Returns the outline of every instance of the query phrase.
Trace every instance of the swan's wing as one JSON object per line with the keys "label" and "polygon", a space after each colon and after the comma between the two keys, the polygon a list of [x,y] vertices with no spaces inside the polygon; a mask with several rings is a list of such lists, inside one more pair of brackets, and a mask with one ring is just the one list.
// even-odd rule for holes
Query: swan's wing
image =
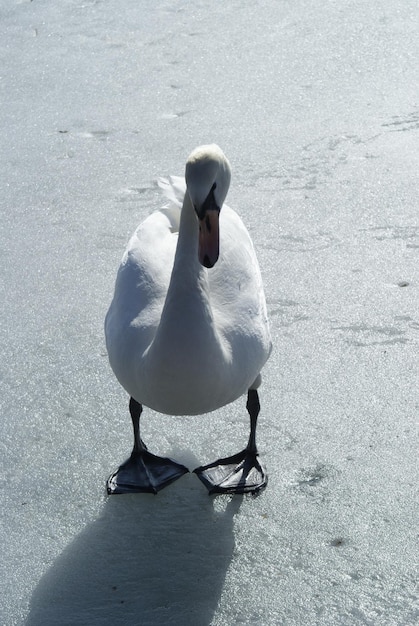
{"label": "swan's wing", "polygon": [[172,178],[163,184],[165,194],[169,200],[168,205],[148,216],[138,227],[129,241],[117,274],[114,296],[105,319],[105,328],[106,344],[110,363],[117,378],[127,390],[136,389],[136,362],[153,341],[160,319],[170,280],[178,237],[181,207],[183,196],[182,179]]}
{"label": "swan's wing", "polygon": [[[180,211],[177,203],[171,202],[168,206],[151,214],[138,227],[129,241],[117,274],[114,297],[106,317],[105,328],[108,350],[112,350],[111,344],[116,345],[126,337],[135,336],[137,341],[144,343],[143,349],[145,349],[153,337],[160,318],[170,279],[177,242]],[[130,333],[130,329],[138,331]]]}
{"label": "swan's wing", "polygon": [[271,342],[263,284],[258,262],[250,235],[239,216],[225,204],[220,212],[220,254],[218,262],[208,273],[213,306],[217,324],[234,350],[238,350],[237,357],[248,361],[253,359],[260,363],[260,369],[269,356],[271,349]]}
{"label": "swan's wing", "polygon": [[177,241],[181,209],[186,188],[184,177],[171,176],[167,178],[158,178],[158,184],[168,201],[164,207],[154,212],[139,225],[129,242],[121,262],[116,281],[114,302],[111,307],[116,308],[120,302],[124,310],[118,311],[118,315],[123,316],[131,322],[136,319],[139,326],[142,313],[152,311],[157,321],[162,308],[169,284]]}
{"label": "swan's wing", "polygon": [[136,388],[136,371],[135,360],[139,358],[152,342],[159,322],[170,279],[177,239],[177,233],[173,233],[170,219],[160,211],[156,211],[141,224],[130,239],[119,268],[116,280],[114,296],[105,319],[105,332],[107,349],[110,365],[121,384],[132,395],[132,390]]}

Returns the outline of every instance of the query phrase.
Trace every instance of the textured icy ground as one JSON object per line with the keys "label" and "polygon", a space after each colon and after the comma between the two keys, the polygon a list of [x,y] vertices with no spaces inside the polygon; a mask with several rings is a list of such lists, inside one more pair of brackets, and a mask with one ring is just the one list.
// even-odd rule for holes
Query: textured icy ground
{"label": "textured icy ground", "polygon": [[[417,1],[295,0],[226,3],[165,1],[0,0],[1,365],[1,624],[34,626],[124,624],[192,626],[225,625],[413,625],[417,623],[417,565],[418,477],[417,455],[419,287],[418,159],[419,155],[419,13]],[[193,147],[208,140],[218,142],[230,158],[234,173],[228,202],[240,211],[254,238],[265,280],[275,350],[265,370],[258,443],[271,475],[267,491],[258,498],[209,498],[195,476],[187,476],[156,496],[104,498],[104,479],[130,451],[131,436],[126,397],[107,364],[102,327],[122,249],[133,227],[161,201],[154,182],[159,174],[182,174],[185,158]],[[248,436],[244,400],[203,418],[173,419],[149,413],[144,419],[144,437],[154,451],[173,455],[191,467],[238,450]]]}

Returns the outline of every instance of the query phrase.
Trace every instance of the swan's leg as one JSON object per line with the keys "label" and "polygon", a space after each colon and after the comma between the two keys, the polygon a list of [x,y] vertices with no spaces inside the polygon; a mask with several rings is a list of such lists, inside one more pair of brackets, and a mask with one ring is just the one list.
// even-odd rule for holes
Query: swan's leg
{"label": "swan's leg", "polygon": [[265,469],[259,460],[256,444],[256,432],[257,420],[260,409],[258,394],[257,390],[249,389],[246,407],[250,417],[250,433],[247,446],[242,452],[227,458],[220,459],[210,464],[198,468],[194,471],[209,490],[209,494],[225,493],[238,494],[251,493],[256,494],[267,486],[267,475]]}
{"label": "swan's leg", "polygon": [[109,478],[107,482],[107,494],[140,493],[148,492],[156,494],[160,490],[179,478],[189,471],[186,467],[168,458],[159,457],[150,453],[140,437],[140,418],[143,406],[131,397],[129,406],[134,432],[134,446],[130,458],[121,465]]}

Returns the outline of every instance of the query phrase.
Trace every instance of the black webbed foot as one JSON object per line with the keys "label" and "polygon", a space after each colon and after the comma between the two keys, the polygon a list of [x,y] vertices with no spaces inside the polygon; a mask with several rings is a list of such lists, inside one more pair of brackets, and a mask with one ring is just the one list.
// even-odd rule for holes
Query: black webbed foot
{"label": "black webbed foot", "polygon": [[176,480],[189,471],[186,467],[168,458],[159,457],[145,450],[138,452],[133,451],[131,457],[120,466],[109,478],[107,482],[107,492],[109,495],[113,494],[136,493],[156,493]]}
{"label": "black webbed foot", "polygon": [[260,409],[257,390],[249,390],[246,407],[249,413],[251,425],[248,446],[242,451],[235,455],[221,459],[207,465],[196,468],[194,472],[207,488],[210,494],[220,494],[224,493],[235,494],[258,493],[266,487],[268,480],[266,471],[259,459],[256,444],[256,429],[257,419]]}
{"label": "black webbed foot", "polygon": [[134,447],[130,458],[121,465],[109,478],[107,482],[107,494],[145,493],[154,493],[154,494],[190,471],[185,466],[169,458],[156,456],[148,451],[140,436],[139,422],[143,407],[131,397],[129,407],[132,420],[134,435]]}
{"label": "black webbed foot", "polygon": [[218,460],[210,464],[195,469],[194,472],[207,488],[210,494],[244,494],[248,493],[255,494],[259,492],[267,486],[267,475],[265,469],[259,460],[258,454],[246,449],[233,456]]}

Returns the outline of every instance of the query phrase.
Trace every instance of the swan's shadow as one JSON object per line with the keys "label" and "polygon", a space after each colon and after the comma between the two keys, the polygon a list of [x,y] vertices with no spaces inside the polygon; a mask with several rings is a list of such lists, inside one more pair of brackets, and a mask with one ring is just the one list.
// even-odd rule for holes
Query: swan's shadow
{"label": "swan's shadow", "polygon": [[216,512],[213,500],[198,486],[193,485],[194,477],[188,476],[155,497],[151,495],[113,496],[106,501],[101,516],[78,535],[64,551],[41,580],[33,594],[26,626],[109,624],[116,625],[137,624],[153,626],[164,624],[193,624],[197,626],[208,626],[211,622],[220,598],[226,574],[234,550],[233,519],[241,504],[241,497],[226,498],[224,511]]}

